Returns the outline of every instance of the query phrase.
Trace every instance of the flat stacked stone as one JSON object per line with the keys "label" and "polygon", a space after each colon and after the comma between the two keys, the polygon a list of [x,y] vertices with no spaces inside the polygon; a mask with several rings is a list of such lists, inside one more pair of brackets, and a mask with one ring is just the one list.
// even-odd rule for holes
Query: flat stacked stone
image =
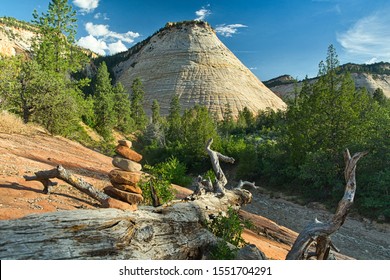
{"label": "flat stacked stone", "polygon": [[136,206],[143,201],[142,190],[136,184],[142,179],[145,174],[142,170],[142,166],[139,162],[143,159],[141,155],[132,149],[132,142],[128,140],[119,140],[115,150],[117,155],[113,157],[112,164],[118,169],[114,169],[109,172],[109,178],[112,185],[105,188],[104,191],[110,196],[130,204]]}

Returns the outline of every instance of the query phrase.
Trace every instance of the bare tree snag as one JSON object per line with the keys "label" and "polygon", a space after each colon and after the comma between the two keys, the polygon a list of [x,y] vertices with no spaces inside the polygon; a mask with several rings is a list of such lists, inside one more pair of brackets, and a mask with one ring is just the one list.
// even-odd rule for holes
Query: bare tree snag
{"label": "bare tree snag", "polygon": [[214,142],[212,138],[207,142],[206,149],[206,150],[210,158],[213,169],[216,176],[216,181],[213,186],[214,186],[214,191],[219,194],[224,195],[225,193],[225,187],[228,181],[221,167],[219,162],[220,160],[224,162],[230,163],[234,163],[234,158],[223,155],[220,153],[212,150],[210,145]]}
{"label": "bare tree snag", "polygon": [[[356,191],[356,164],[360,158],[367,154],[367,152],[360,152],[351,157],[349,150],[347,148],[344,154],[344,158],[346,167],[344,172],[346,183],[344,195],[339,203],[335,214],[329,221],[324,223],[317,220],[317,219],[312,223],[306,226],[297,238],[292,248],[285,258],[288,260],[299,260],[314,257],[319,260],[328,259],[331,247],[337,250],[332,243],[329,236],[339,229],[343,225],[352,205]],[[314,253],[306,253],[313,242],[316,242],[316,249]]]}
{"label": "bare tree snag", "polygon": [[55,168],[50,170],[42,171],[35,172],[35,176],[24,176],[26,181],[39,181],[44,185],[43,193],[49,193],[51,187],[57,184],[56,182],[53,182],[49,179],[57,178],[64,181],[78,189],[80,191],[95,199],[100,202],[103,208],[116,208],[126,210],[135,210],[137,209],[136,205],[131,205],[127,203],[120,201],[109,196],[103,192],[95,188],[94,186],[80,178],[77,177],[72,173],[60,165]]}

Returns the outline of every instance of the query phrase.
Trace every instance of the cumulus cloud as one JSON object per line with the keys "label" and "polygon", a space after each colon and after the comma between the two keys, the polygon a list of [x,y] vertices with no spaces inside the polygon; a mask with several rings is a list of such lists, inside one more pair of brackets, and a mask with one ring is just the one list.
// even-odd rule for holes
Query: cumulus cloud
{"label": "cumulus cloud", "polygon": [[108,49],[110,54],[112,55],[117,53],[122,52],[127,50],[127,47],[123,44],[121,40],[118,40],[118,41],[114,43],[108,44]]}
{"label": "cumulus cloud", "polygon": [[88,33],[89,34],[96,37],[103,37],[108,36],[109,32],[110,34],[109,26],[107,25],[98,24],[94,24],[90,22],[89,22],[85,24],[85,28]]}
{"label": "cumulus cloud", "polygon": [[209,9],[207,9],[211,6],[209,5],[206,6],[208,7],[202,7],[199,11],[198,9],[195,13],[197,17],[195,20],[202,21],[204,21],[208,15],[209,16],[211,14],[211,10]]}
{"label": "cumulus cloud", "polygon": [[106,43],[102,40],[97,39],[93,36],[92,35],[88,35],[79,39],[77,42],[78,45],[84,48],[89,49],[96,53],[100,55],[106,55],[106,50],[108,50],[109,49]]}
{"label": "cumulus cloud", "polygon": [[85,29],[89,35],[78,40],[78,45],[83,47],[88,48],[102,55],[105,55],[107,50],[111,55],[113,54],[124,51],[127,49],[123,42],[128,43],[133,43],[136,38],[140,36],[140,34],[135,32],[129,31],[125,33],[120,33],[109,30],[109,25],[98,24],[94,24],[91,22],[85,23]]}
{"label": "cumulus cloud", "polygon": [[390,61],[390,17],[384,11],[372,14],[359,20],[345,32],[337,34],[337,39],[338,41],[347,53],[357,60],[366,60],[366,62],[385,61]]}
{"label": "cumulus cloud", "polygon": [[231,37],[235,34],[236,34],[239,28],[245,28],[248,26],[241,24],[230,24],[228,25],[224,24],[220,24],[222,25],[217,25],[217,27],[215,29],[216,32],[221,35],[225,37]]}
{"label": "cumulus cloud", "polygon": [[79,8],[81,12],[89,13],[94,11],[98,6],[99,4],[99,0],[73,0],[73,4]]}

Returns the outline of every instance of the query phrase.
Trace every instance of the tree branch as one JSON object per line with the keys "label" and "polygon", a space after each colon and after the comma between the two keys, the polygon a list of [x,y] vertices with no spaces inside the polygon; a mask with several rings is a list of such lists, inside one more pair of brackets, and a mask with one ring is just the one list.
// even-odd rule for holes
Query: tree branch
{"label": "tree branch", "polygon": [[298,236],[292,248],[285,258],[289,260],[295,260],[304,259],[307,251],[313,241],[316,241],[316,255],[317,259],[327,259],[329,255],[330,247],[333,246],[330,240],[330,236],[342,226],[348,214],[356,192],[356,167],[358,160],[367,154],[367,152],[358,152],[351,157],[349,150],[347,148],[344,153],[345,165],[346,165],[344,173],[346,182],[345,190],[343,198],[339,202],[336,212],[332,219],[325,223],[323,223],[317,220],[305,227],[305,228]]}

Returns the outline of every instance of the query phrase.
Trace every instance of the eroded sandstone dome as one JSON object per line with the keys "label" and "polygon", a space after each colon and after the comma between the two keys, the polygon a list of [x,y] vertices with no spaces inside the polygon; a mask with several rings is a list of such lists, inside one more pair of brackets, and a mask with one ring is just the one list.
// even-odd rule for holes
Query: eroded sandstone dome
{"label": "eroded sandstone dome", "polygon": [[197,104],[206,106],[215,117],[222,118],[226,104],[229,103],[234,116],[245,107],[257,114],[259,110],[270,108],[276,110],[285,108],[285,103],[269,89],[246,67],[238,59],[218,38],[212,28],[206,22],[187,22],[189,23],[170,24],[149,38],[143,43],[128,51],[126,55],[128,59],[119,63],[113,68],[117,81],[121,82],[129,92],[134,79],[140,78],[144,86],[145,94],[145,110],[149,114],[154,98],[159,102],[161,109],[161,114],[165,115],[169,113],[170,102],[174,94],[178,95],[183,109],[190,108]]}

